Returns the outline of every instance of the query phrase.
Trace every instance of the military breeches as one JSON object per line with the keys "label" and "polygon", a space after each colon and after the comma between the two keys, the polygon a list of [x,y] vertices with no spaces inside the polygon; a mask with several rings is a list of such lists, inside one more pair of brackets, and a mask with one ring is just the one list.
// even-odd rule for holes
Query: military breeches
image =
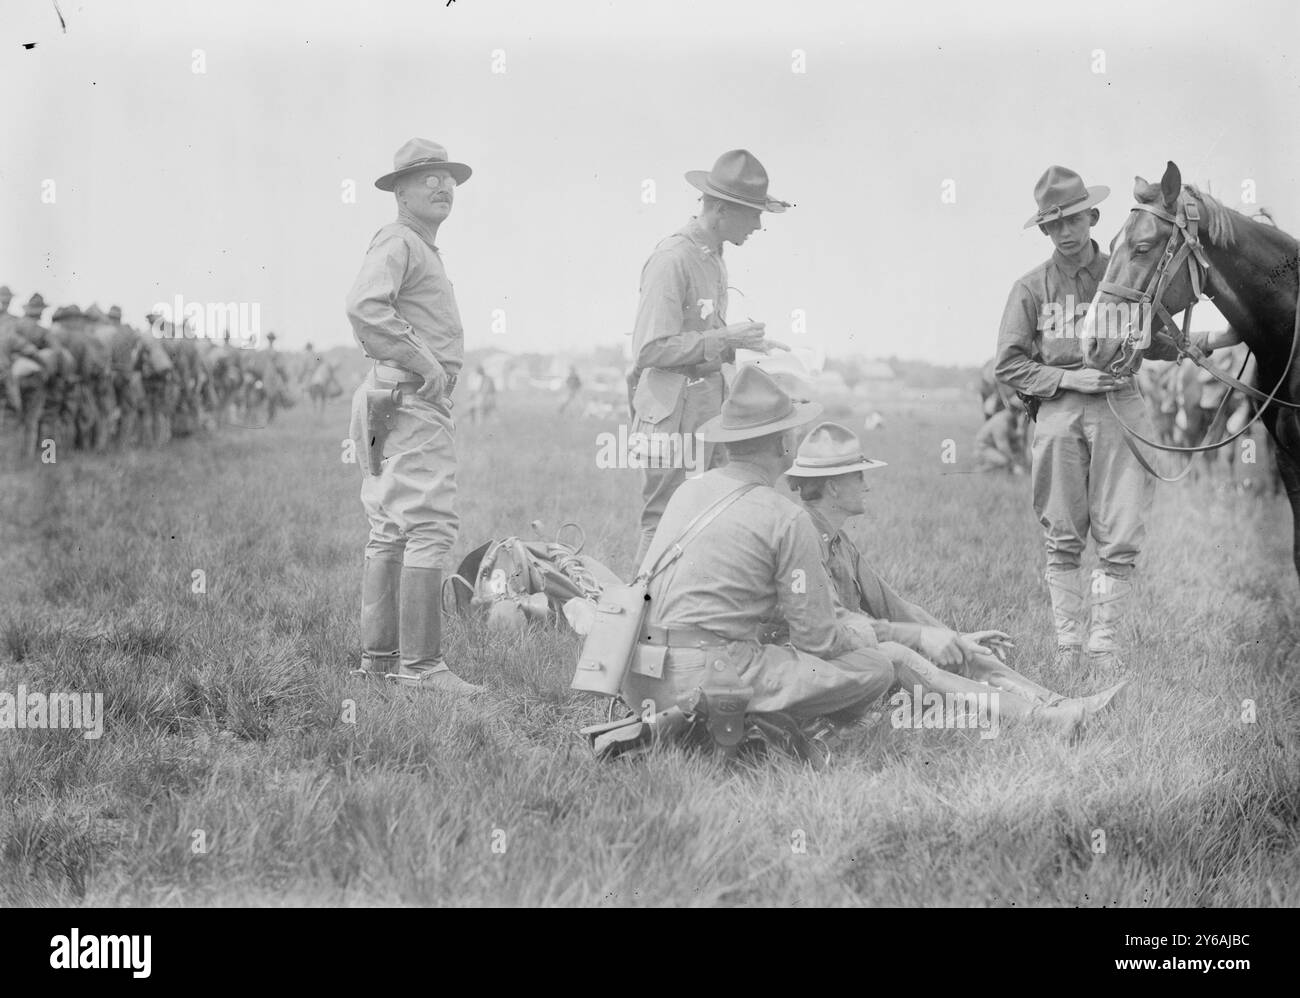
{"label": "military breeches", "polygon": [[361,498],[370,528],[365,557],[400,562],[409,567],[453,570],[451,555],[460,524],[455,509],[456,485],[455,424],[448,409],[406,393],[394,414],[391,431],[384,445],[380,475],[369,474],[361,432],[366,390],[377,387],[372,371],[354,394],[350,434],[363,475]]}
{"label": "military breeches", "polygon": [[894,669],[887,655],[870,648],[855,649],[832,659],[822,659],[795,649],[789,645],[762,645],[750,642],[735,642],[711,648],[669,648],[665,657],[662,676],[657,679],[637,672],[637,658],[624,684],[623,695],[633,709],[641,712],[650,700],[657,711],[667,710],[696,689],[709,684],[709,670],[715,660],[723,657],[734,666],[742,681],[754,691],[748,707],[749,712],[785,712],[802,721],[851,709],[863,711],[886,692],[894,681]]}
{"label": "military breeches", "polygon": [[[1102,566],[1108,575],[1126,579],[1133,569],[1145,535],[1143,513],[1153,499],[1154,483],[1125,444],[1121,427],[1110,410],[1105,394],[1092,395],[1068,391],[1041,403],[1033,436],[1033,506],[1045,533],[1048,567],[1063,570],[1078,568],[1089,534],[1094,538]],[[1117,413],[1136,431],[1149,437],[1152,431],[1143,400],[1131,383],[1111,395]]]}

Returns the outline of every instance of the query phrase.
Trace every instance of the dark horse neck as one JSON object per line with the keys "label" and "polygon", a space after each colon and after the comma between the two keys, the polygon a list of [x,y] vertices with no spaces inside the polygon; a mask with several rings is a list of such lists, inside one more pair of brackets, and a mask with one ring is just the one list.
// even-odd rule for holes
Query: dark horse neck
{"label": "dark horse neck", "polygon": [[[1223,232],[1216,242],[1203,240],[1211,268],[1207,289],[1216,305],[1260,361],[1261,374],[1271,369],[1274,381],[1281,375],[1291,348],[1297,304],[1297,242],[1282,231],[1237,215],[1232,217],[1234,236],[1231,243]],[[1300,387],[1292,377],[1293,386]]]}

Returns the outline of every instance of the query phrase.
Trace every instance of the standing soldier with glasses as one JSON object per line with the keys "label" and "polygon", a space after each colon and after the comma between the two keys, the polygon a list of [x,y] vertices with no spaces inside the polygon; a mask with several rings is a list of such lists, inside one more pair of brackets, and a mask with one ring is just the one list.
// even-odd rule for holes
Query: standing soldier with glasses
{"label": "standing soldier with glasses", "polygon": [[436,243],[439,227],[451,213],[456,190],[472,176],[470,166],[448,160],[446,149],[436,143],[416,137],[397,150],[393,171],[375,181],[376,188],[395,193],[398,220],[382,227],[372,239],[359,274],[347,298],[347,313],[357,340],[374,365],[353,398],[351,433],[363,471],[361,497],[370,527],[363,572],[361,625],[362,657],[360,672],[417,688],[466,695],[484,691],[452,674],[443,658],[441,591],[460,523],[454,506],[456,461],[451,397],[463,360],[463,331],[457,304]]}

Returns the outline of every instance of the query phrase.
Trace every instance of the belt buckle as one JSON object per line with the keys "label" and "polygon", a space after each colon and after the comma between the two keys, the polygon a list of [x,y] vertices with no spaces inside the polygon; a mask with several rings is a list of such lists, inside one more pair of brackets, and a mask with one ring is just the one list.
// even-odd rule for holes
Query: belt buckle
{"label": "belt buckle", "polygon": [[690,387],[703,382],[707,379],[707,375],[693,378],[688,377],[686,383],[686,387]]}

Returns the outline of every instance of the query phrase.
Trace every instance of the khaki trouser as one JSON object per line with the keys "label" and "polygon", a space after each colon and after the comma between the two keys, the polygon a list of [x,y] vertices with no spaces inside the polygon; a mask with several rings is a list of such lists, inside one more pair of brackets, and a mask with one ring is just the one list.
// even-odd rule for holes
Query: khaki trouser
{"label": "khaki trouser", "polygon": [[[1069,570],[1078,567],[1090,532],[1096,543],[1099,558],[1106,574],[1123,580],[1131,573],[1145,536],[1143,513],[1153,500],[1154,483],[1124,443],[1122,430],[1108,406],[1106,395],[1064,391],[1055,398],[1043,401],[1037,415],[1032,446],[1033,507],[1044,529],[1049,569]],[[1111,394],[1116,410],[1126,423],[1145,436],[1153,434],[1145,406],[1137,389],[1131,384]]]}
{"label": "khaki trouser", "polygon": [[732,663],[744,683],[754,689],[747,711],[758,713],[782,711],[801,721],[853,709],[863,711],[887,692],[894,681],[894,668],[887,655],[875,649],[858,648],[833,659],[823,659],[798,651],[789,645],[761,645],[755,642],[734,642],[709,648],[669,648],[666,654],[660,679],[638,673],[636,657],[623,687],[623,697],[632,708],[643,714],[651,701],[656,713],[672,707],[698,687],[708,684],[710,665],[721,657]]}
{"label": "khaki trouser", "polygon": [[[723,378],[720,372],[695,381],[684,380],[675,407],[656,421],[650,421],[662,413],[645,404],[638,405],[630,435],[645,434],[648,438],[642,488],[643,504],[640,516],[640,541],[634,565],[638,568],[648,550],[659,522],[670,499],[689,474],[701,474],[721,462],[721,448],[701,442],[694,436],[703,424],[720,413],[724,392]],[[648,371],[643,373],[642,382],[646,381]],[[642,389],[638,389],[637,398],[641,396]]]}
{"label": "khaki trouser", "polygon": [[366,389],[392,387],[392,383],[377,381],[372,369],[353,396],[350,434],[363,475],[361,498],[370,526],[366,557],[399,562],[409,567],[452,570],[451,552],[458,534],[459,519],[455,511],[456,482],[455,426],[449,409],[406,392],[395,414],[392,429],[384,445],[382,470],[378,476],[369,475],[361,433]]}

